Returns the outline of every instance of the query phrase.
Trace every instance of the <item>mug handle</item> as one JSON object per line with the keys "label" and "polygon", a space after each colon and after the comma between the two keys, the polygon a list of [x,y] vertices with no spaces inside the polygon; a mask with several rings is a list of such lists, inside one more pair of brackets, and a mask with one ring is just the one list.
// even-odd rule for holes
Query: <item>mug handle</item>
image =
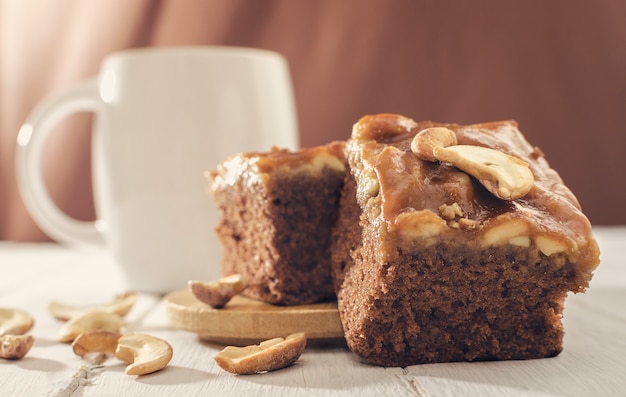
{"label": "mug handle", "polygon": [[98,113],[102,107],[102,103],[99,97],[98,82],[94,79],[75,86],[45,100],[33,110],[21,128],[17,137],[16,164],[17,181],[24,203],[30,214],[42,230],[55,240],[59,242],[74,246],[101,246],[105,244],[100,221],[80,221],[69,216],[59,209],[52,199],[44,183],[41,163],[42,151],[45,142],[53,127],[64,118],[74,113],[84,111]]}

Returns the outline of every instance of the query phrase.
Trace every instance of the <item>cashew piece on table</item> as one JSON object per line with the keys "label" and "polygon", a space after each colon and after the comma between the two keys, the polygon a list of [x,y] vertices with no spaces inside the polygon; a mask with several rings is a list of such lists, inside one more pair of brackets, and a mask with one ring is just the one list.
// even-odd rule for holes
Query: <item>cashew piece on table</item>
{"label": "cashew piece on table", "polygon": [[9,359],[11,360],[23,358],[30,350],[34,343],[34,338],[30,335],[4,335],[0,337],[0,358]]}
{"label": "cashew piece on table", "polygon": [[116,332],[99,329],[84,332],[77,336],[72,343],[72,347],[75,354],[81,357],[85,357],[88,353],[96,353],[114,356],[117,348],[118,342],[122,334]]}
{"label": "cashew piece on table", "polygon": [[118,314],[97,310],[88,311],[80,313],[65,323],[62,327],[59,334],[59,341],[64,342],[71,342],[84,332],[92,330],[105,330],[114,332],[118,332],[123,324],[122,319]]}
{"label": "cashew piece on table", "polygon": [[20,310],[5,308],[0,308],[0,336],[7,335],[22,335],[29,331],[34,326],[34,319],[26,312]]}
{"label": "cashew piece on table", "polygon": [[193,280],[188,283],[189,288],[195,297],[202,302],[207,304],[215,308],[220,308],[227,304],[233,297],[245,289],[248,285],[245,277],[239,274],[234,274],[209,282],[205,282]]}
{"label": "cashew piece on table", "polygon": [[173,349],[166,341],[150,335],[137,333],[132,333],[123,335],[119,338],[115,354],[117,358],[130,364],[126,368],[125,373],[128,375],[143,375],[155,372],[164,368],[169,362],[173,355]]}
{"label": "cashew piece on table", "polygon": [[240,375],[253,374],[272,371],[284,368],[294,363],[301,355],[306,345],[306,337],[304,333],[297,333],[289,335],[285,338],[276,338],[264,341],[257,345],[241,347],[228,346],[213,357],[220,367],[229,372]]}
{"label": "cashew piece on table", "polygon": [[107,312],[114,313],[122,317],[126,315],[132,308],[136,301],[137,297],[136,293],[132,292],[125,292],[118,295],[111,301],[112,302],[84,307],[66,304],[55,301],[51,302],[48,307],[49,312],[57,319],[62,321],[66,321],[81,313],[92,310],[97,310]]}
{"label": "cashew piece on table", "polygon": [[20,310],[4,308],[0,308],[0,358],[9,359],[21,359],[26,355],[34,344],[34,339],[32,335],[23,335],[34,326],[34,319],[27,313]]}

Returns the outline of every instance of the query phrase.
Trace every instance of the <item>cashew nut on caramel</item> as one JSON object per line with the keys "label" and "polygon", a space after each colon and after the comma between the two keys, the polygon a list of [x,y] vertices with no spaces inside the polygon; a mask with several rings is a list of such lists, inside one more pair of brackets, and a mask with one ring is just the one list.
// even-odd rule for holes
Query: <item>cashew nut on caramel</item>
{"label": "cashew nut on caramel", "polygon": [[414,138],[411,144],[411,150],[420,159],[432,162],[438,161],[451,164],[461,170],[477,179],[490,193],[503,200],[514,200],[525,196],[533,186],[534,176],[526,162],[516,157],[497,150],[485,147],[470,145],[457,145],[457,140],[455,132],[445,127],[435,127],[420,131]]}

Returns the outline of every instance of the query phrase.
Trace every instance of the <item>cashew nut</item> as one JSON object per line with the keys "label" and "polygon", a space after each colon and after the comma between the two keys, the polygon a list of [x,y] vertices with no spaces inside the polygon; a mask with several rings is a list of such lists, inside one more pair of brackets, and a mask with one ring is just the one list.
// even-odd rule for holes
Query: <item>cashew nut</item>
{"label": "cashew nut", "polygon": [[116,296],[112,302],[88,307],[83,307],[66,304],[54,301],[49,304],[48,308],[51,314],[58,320],[66,321],[80,313],[90,310],[96,310],[114,313],[122,317],[126,315],[132,308],[137,298],[136,293],[130,292],[126,292]]}
{"label": "cashew nut", "polygon": [[419,158],[426,161],[435,162],[437,161],[433,153],[434,147],[445,147],[452,146],[457,144],[457,140],[455,132],[445,127],[432,127],[420,131],[414,138],[411,143],[411,151]]}
{"label": "cashew nut", "polygon": [[556,237],[546,236],[537,236],[535,239],[535,244],[544,255],[549,256],[560,253],[566,250],[567,248],[566,244],[562,241],[559,241]]}
{"label": "cashew nut", "polygon": [[61,329],[59,339],[62,342],[71,342],[77,337],[84,332],[92,330],[99,329],[115,332],[119,331],[122,326],[122,320],[120,316],[114,313],[96,310],[89,311],[80,313],[65,323]]}
{"label": "cashew nut", "polygon": [[211,282],[193,281],[189,281],[189,287],[194,296],[199,300],[215,308],[221,308],[232,299],[235,295],[239,293],[247,287],[247,282],[244,276],[238,274],[234,274]]}
{"label": "cashew nut", "polygon": [[449,163],[477,179],[486,189],[497,197],[504,200],[513,200],[525,196],[531,189],[534,181],[534,177],[527,163],[518,158],[490,148],[470,145],[457,145],[456,134],[450,129],[443,127],[434,127],[422,130],[416,135],[411,143],[411,150],[420,159],[433,162],[438,161]]}
{"label": "cashew nut", "polygon": [[72,345],[73,350],[76,355],[83,357],[89,353],[100,353],[108,355],[114,355],[118,344],[118,341],[122,335],[120,333],[116,332],[99,329],[84,332],[77,336]]}
{"label": "cashew nut", "polygon": [[228,346],[213,357],[220,367],[229,372],[236,374],[252,374],[272,371],[284,368],[294,363],[301,355],[306,345],[306,338],[304,333],[295,333],[284,338],[276,338],[262,342],[258,345],[252,345],[244,347],[240,347]]}
{"label": "cashew nut", "polygon": [[514,200],[525,196],[533,186],[534,177],[527,163],[518,158],[490,148],[470,145],[457,145],[448,147],[433,147],[433,155],[437,160],[449,163],[477,179],[486,189],[497,197],[504,200]]}
{"label": "cashew nut", "polygon": [[20,310],[4,308],[0,308],[0,336],[7,335],[22,335],[29,331],[34,326],[34,319],[27,313]]}
{"label": "cashew nut", "polygon": [[0,337],[0,358],[9,359],[21,359],[26,355],[33,345],[34,341],[33,336],[29,335],[4,335]]}
{"label": "cashew nut", "polygon": [[530,228],[527,222],[521,219],[506,219],[508,220],[501,221],[491,226],[482,236],[481,241],[485,246],[499,245],[508,243],[513,245],[527,247],[530,245]]}
{"label": "cashew nut", "polygon": [[121,336],[118,341],[115,355],[117,358],[131,364],[126,367],[125,373],[129,375],[143,375],[158,371],[165,367],[169,362],[173,355],[173,349],[166,341],[150,335],[134,333]]}

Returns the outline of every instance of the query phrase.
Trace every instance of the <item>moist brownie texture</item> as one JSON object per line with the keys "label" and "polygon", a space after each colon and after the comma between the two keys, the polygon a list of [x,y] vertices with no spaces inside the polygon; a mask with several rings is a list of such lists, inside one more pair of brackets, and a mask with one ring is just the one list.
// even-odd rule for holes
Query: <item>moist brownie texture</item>
{"label": "moist brownie texture", "polygon": [[[385,366],[404,366],[421,363],[485,360],[528,359],[555,356],[562,350],[563,329],[561,319],[567,292],[584,292],[599,261],[599,250],[591,234],[591,227],[575,197],[545,160],[542,152],[528,143],[512,121],[486,123],[466,126],[415,121],[399,115],[381,114],[363,117],[354,127],[346,148],[350,171],[344,183],[339,220],[333,233],[332,272],[341,318],[349,348],[367,362]],[[437,138],[433,140],[415,136],[427,128]],[[449,135],[442,143],[438,141],[442,132]],[[494,149],[476,151],[475,147]]]}
{"label": "moist brownie texture", "polygon": [[223,247],[223,275],[240,274],[246,277],[249,287],[243,291],[244,295],[270,303],[284,305],[307,304],[334,297],[330,265],[331,230],[338,217],[339,200],[346,170],[344,151],[344,142],[334,142],[327,145],[292,152],[275,148],[267,153],[250,153],[237,155],[224,162],[210,176],[212,180],[211,188],[217,206],[222,216],[216,230]]}

